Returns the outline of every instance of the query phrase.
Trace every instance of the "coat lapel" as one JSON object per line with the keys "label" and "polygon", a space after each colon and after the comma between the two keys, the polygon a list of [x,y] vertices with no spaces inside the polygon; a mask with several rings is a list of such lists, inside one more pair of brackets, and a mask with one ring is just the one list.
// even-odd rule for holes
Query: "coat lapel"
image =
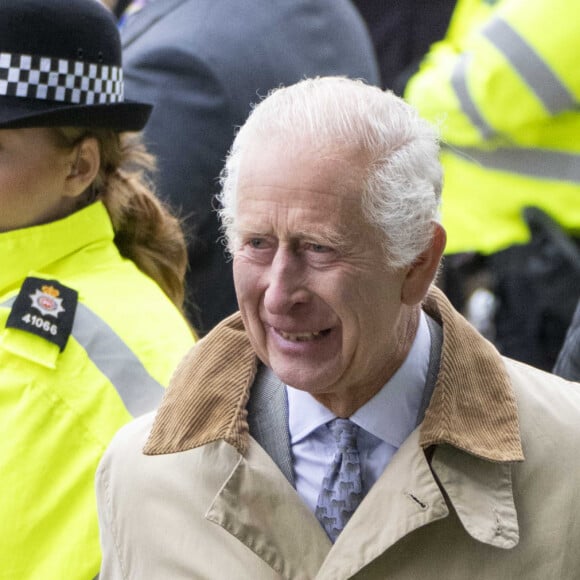
{"label": "coat lapel", "polygon": [[245,545],[285,579],[314,578],[331,546],[330,542],[315,517],[303,503],[294,489],[261,446],[251,439],[246,457],[242,456],[206,513],[206,518],[220,526]]}
{"label": "coat lapel", "polygon": [[250,433],[270,456],[283,473],[290,484],[294,487],[294,478],[288,422],[288,405],[285,385],[275,375],[267,366],[261,365],[257,373],[256,378],[251,390],[248,406],[248,420]]}
{"label": "coat lapel", "polygon": [[512,486],[512,464],[487,461],[461,451],[449,445],[441,445],[436,448],[432,461],[432,468],[462,524],[469,535],[480,542],[504,549],[511,549],[519,543],[519,530]]}
{"label": "coat lapel", "polygon": [[502,549],[511,549],[519,543],[519,532],[511,481],[512,464],[495,462],[482,459],[448,445],[437,446],[430,462],[419,442],[421,429],[416,429],[400,448],[382,475],[369,492],[330,551],[317,576],[317,580],[340,580],[349,578],[379,557],[401,539],[428,524],[448,517],[452,508],[468,534],[477,541]]}

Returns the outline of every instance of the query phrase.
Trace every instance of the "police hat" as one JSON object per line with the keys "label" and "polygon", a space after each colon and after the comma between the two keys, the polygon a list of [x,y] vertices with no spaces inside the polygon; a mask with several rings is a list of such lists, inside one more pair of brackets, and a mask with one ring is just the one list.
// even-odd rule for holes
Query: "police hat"
{"label": "police hat", "polygon": [[98,0],[0,0],[0,128],[42,127],[51,126],[78,126],[110,128],[119,131],[135,131],[144,128],[152,108],[149,104],[124,100],[121,45],[115,18]]}

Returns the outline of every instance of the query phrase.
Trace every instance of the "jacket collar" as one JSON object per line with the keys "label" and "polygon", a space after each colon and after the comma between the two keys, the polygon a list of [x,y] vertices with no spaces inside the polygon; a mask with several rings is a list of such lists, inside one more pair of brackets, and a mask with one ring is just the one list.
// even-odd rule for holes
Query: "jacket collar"
{"label": "jacket collar", "polygon": [[421,427],[420,446],[425,447],[446,443],[484,459],[503,462],[520,461],[524,459],[520,436],[516,401],[509,377],[502,358],[493,345],[479,334],[453,307],[441,291],[433,287],[424,302],[424,310],[443,326],[443,344],[438,379]]}
{"label": "jacket collar", "polygon": [[[420,430],[420,444],[423,448],[446,443],[483,459],[499,462],[523,461],[516,402],[501,355],[463,317],[456,312],[440,290],[433,286],[423,305],[424,310],[443,327],[443,342],[439,374],[432,398]],[[151,455],[180,452],[222,439],[231,444],[243,455],[247,453],[249,438],[246,406],[258,363],[243,326],[240,314],[236,313],[222,322],[192,349],[177,368],[160,407],[144,452]]]}
{"label": "jacket collar", "polygon": [[40,273],[48,264],[52,264],[88,245],[97,241],[112,241],[114,237],[113,228],[106,209],[101,202],[97,202],[64,218],[50,223],[0,233],[0,254],[2,258],[2,266],[0,270],[0,293],[19,288],[24,278],[32,272]]}

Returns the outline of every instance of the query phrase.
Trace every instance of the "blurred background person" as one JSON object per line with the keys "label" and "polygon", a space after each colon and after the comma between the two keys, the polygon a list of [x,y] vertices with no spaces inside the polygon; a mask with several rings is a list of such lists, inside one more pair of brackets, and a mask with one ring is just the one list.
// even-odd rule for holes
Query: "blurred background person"
{"label": "blurred background person", "polygon": [[580,234],[580,76],[576,56],[580,47],[580,5],[572,0],[458,0],[445,40],[434,44],[405,90],[405,97],[424,117],[441,123],[445,177],[443,197],[443,221],[448,233],[443,285],[455,305],[463,309],[476,295],[485,312],[476,313],[476,317],[491,319],[490,335],[502,353],[551,371],[580,293],[580,258],[578,238]]}
{"label": "blurred background person", "polygon": [[218,190],[218,176],[237,127],[243,124],[253,104],[274,87],[291,84],[307,76],[336,74],[359,78],[378,85],[379,76],[370,38],[361,17],[349,0],[245,0],[137,0],[121,17],[126,86],[129,93],[156,105],[145,132],[146,143],[158,158],[158,191],[185,219],[185,229],[188,240],[189,268],[186,278],[188,291],[185,310],[197,329],[203,335],[223,318],[237,309],[230,264],[225,257],[213,200]]}
{"label": "blurred background person", "polygon": [[0,0],[0,523],[0,579],[94,579],[101,563],[93,480],[99,458],[118,428],[136,416],[155,408],[178,361],[195,340],[181,311],[186,250],[179,222],[159,202],[143,180],[141,167],[150,160],[132,132],[144,127],[151,107],[124,99],[121,75],[121,45],[116,23],[109,11],[93,0]]}

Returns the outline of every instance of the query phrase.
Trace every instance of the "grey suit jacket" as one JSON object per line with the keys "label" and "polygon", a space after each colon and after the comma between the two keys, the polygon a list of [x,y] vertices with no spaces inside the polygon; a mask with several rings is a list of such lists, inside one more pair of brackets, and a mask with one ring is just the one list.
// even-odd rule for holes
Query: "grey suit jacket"
{"label": "grey suit jacket", "polygon": [[[285,386],[268,367],[261,365],[253,385],[248,406],[248,418],[250,433],[270,456],[291,484],[294,486],[293,462],[292,457],[288,423],[288,404]],[[442,342],[442,329],[433,319],[427,316],[428,325],[431,338],[430,358],[422,404],[417,419],[417,426],[421,423],[431,398],[439,370]]]}
{"label": "grey suit jacket", "polygon": [[212,205],[224,159],[233,139],[235,128],[243,124],[253,104],[275,87],[292,84],[305,77],[321,75],[343,75],[365,79],[378,85],[378,70],[371,42],[363,21],[349,0],[155,0],[139,11],[122,31],[126,97],[153,103],[155,107],[145,131],[145,138],[150,150],[158,156],[158,192],[184,215],[189,245],[188,293],[192,303],[186,311],[202,336],[224,317],[237,309],[230,267],[220,242],[218,221]]}

